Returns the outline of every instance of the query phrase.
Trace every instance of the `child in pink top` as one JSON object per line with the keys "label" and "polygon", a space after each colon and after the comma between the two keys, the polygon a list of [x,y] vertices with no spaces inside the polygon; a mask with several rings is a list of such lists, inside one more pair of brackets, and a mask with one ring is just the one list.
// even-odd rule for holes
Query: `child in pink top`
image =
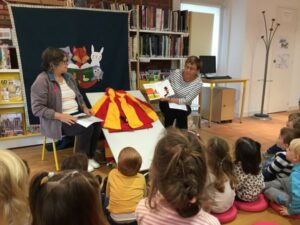
{"label": "child in pink top", "polygon": [[215,225],[221,224],[216,218],[201,209],[202,195],[204,188],[207,174],[206,163],[204,152],[204,147],[200,142],[196,135],[170,127],[162,139],[158,143],[156,147],[150,171],[150,188],[148,198],[141,200],[136,209],[136,218],[139,225],[143,225],[188,224]]}

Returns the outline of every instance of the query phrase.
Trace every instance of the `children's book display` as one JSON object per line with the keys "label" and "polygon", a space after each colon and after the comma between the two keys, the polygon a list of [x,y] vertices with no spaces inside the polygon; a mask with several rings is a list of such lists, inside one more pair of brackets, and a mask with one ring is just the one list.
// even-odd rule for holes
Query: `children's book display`
{"label": "children's book display", "polygon": [[0,103],[4,103],[2,104],[9,103],[17,103],[22,102],[21,82],[20,80],[10,79],[0,79]]}
{"label": "children's book display", "polygon": [[162,98],[170,97],[170,96],[174,95],[174,91],[169,81],[170,80],[164,80],[162,81],[161,81],[153,83],[147,83],[143,84],[148,98],[150,101],[155,100]]}
{"label": "children's book display", "polygon": [[0,114],[0,137],[6,137],[11,136],[24,135],[23,122],[23,114],[20,112],[11,112],[13,113],[8,113]]}

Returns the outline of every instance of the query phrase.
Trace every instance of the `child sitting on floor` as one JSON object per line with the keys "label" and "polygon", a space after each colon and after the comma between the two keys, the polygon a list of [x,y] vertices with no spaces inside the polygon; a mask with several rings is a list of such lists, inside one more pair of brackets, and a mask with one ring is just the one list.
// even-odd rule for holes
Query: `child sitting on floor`
{"label": "child sitting on floor", "polygon": [[282,143],[281,145],[284,150],[279,152],[275,154],[275,157],[265,161],[262,164],[262,170],[264,178],[264,181],[269,181],[273,180],[277,178],[281,178],[289,176],[291,172],[293,165],[286,157],[286,149],[294,138],[298,136],[298,135],[295,129],[287,128],[283,128],[281,129],[282,139]]}
{"label": "child sitting on floor", "polygon": [[173,128],[169,128],[163,138],[157,143],[150,171],[150,189],[148,198],[142,199],[139,203],[136,209],[136,216],[139,225],[149,224],[162,225],[170,224],[175,225],[184,224],[188,225],[195,224],[216,225],[220,224],[216,218],[201,209],[202,201],[202,197],[206,180],[207,172],[204,148],[197,137],[193,134]]}
{"label": "child sitting on floor", "polygon": [[236,196],[237,200],[247,201],[248,202],[255,201],[258,197],[264,187],[264,179],[261,170],[260,166],[261,160],[261,155],[260,150],[261,144],[247,137],[242,137],[237,140],[235,144],[235,151],[234,174],[237,180],[236,187]]}
{"label": "child sitting on floor", "polygon": [[86,155],[82,153],[76,153],[72,155],[65,158],[64,159],[62,162],[61,166],[61,170],[82,170],[87,171],[88,169],[88,159]]}
{"label": "child sitting on floor", "polygon": [[282,205],[280,213],[284,215],[300,214],[300,188],[299,190],[300,184],[300,137],[291,141],[290,145],[286,152],[286,158],[294,164],[290,177],[279,178],[270,182],[265,182],[265,188],[264,193],[267,198],[281,205]]}
{"label": "child sitting on floor", "polygon": [[107,182],[106,191],[106,197],[109,198],[109,203],[107,208],[110,214],[108,218],[111,223],[131,223],[136,224],[135,210],[138,203],[146,194],[146,185],[145,178],[142,174],[138,173],[140,169],[142,163],[142,159],[140,155],[134,148],[130,147],[126,147],[119,152],[118,160],[117,169],[114,169],[109,173]]}
{"label": "child sitting on floor", "polygon": [[287,142],[288,144],[294,137],[294,131],[293,127],[283,127],[282,129],[281,127],[280,133],[277,140],[275,145],[272,146],[268,149],[262,154],[265,160],[266,158],[266,160],[270,159],[275,156],[276,153],[284,151],[288,146]]}
{"label": "child sitting on floor", "polygon": [[209,200],[211,203],[211,211],[214,213],[221,213],[225,212],[232,207],[235,199],[235,192],[234,188],[235,184],[235,178],[233,172],[233,163],[231,157],[229,153],[229,147],[226,141],[217,137],[209,139],[207,146],[208,168],[208,178],[206,188],[207,193]]}

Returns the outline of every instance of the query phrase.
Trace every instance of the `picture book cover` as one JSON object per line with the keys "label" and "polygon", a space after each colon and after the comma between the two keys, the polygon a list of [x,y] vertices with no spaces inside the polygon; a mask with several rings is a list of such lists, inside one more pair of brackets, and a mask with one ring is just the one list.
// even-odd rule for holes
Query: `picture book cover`
{"label": "picture book cover", "polygon": [[20,80],[12,79],[1,79],[0,82],[0,103],[18,103],[22,102],[22,95],[21,86],[21,82]]}
{"label": "picture book cover", "polygon": [[153,83],[147,83],[143,84],[144,87],[148,98],[150,101],[159,99],[169,97],[175,94],[173,89],[169,81],[170,80],[165,80],[161,81]]}
{"label": "picture book cover", "polygon": [[23,123],[23,114],[20,112],[11,112],[13,113],[8,113],[0,114],[0,137],[5,137],[12,136],[23,135],[24,134]]}

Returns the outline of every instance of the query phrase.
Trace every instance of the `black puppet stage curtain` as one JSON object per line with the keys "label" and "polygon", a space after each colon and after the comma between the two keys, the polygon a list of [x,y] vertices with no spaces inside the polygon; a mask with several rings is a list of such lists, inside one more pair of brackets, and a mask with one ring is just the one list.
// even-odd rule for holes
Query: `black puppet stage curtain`
{"label": "black puppet stage curtain", "polygon": [[125,90],[129,89],[128,37],[128,12],[103,11],[95,9],[51,7],[20,5],[9,5],[11,17],[16,34],[22,76],[24,83],[30,124],[34,124],[39,123],[38,119],[32,115],[30,103],[30,88],[36,77],[41,71],[41,52],[48,47],[55,47],[62,48],[69,54],[69,71],[78,82],[78,85],[82,93],[91,92],[102,92],[108,87]]}

